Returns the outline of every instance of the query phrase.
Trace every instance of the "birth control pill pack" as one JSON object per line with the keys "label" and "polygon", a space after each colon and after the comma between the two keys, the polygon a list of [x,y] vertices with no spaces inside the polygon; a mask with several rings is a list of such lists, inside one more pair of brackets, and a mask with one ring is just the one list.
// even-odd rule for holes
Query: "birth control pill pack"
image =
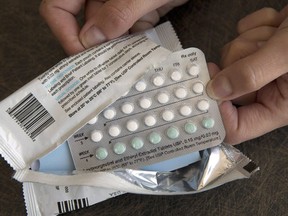
{"label": "birth control pill pack", "polygon": [[225,131],[216,101],[212,100],[206,93],[206,85],[210,79],[204,54],[198,48],[191,48],[173,53],[165,60],[152,68],[124,95],[104,110],[73,135],[68,141],[72,157],[77,170],[101,171],[122,168],[138,169],[145,166],[176,158],[221,144],[225,136]]}

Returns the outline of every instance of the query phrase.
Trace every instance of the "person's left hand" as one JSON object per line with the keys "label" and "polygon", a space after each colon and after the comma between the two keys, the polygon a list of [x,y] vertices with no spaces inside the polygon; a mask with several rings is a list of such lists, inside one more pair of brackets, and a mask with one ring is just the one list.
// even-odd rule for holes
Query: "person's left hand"
{"label": "person's left hand", "polygon": [[[270,8],[265,8],[255,12],[242,19],[238,24],[238,28],[239,36],[234,40],[226,45],[223,52],[222,59],[223,70],[221,71],[214,65],[210,66],[210,71],[214,71],[212,78],[207,87],[207,91],[212,98],[222,101],[220,105],[220,109],[226,130],[227,135],[225,139],[226,143],[235,144],[260,136],[277,128],[288,125],[288,63],[287,59],[288,53],[288,6],[280,12]],[[237,104],[242,106],[234,106],[233,103]]]}

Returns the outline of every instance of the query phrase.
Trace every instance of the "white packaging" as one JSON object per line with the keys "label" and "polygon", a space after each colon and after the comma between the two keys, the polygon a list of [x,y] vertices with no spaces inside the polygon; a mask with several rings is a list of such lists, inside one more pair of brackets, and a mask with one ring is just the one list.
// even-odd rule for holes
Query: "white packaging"
{"label": "white packaging", "polygon": [[[36,159],[46,154],[69,138],[73,133],[84,125],[92,118],[130,89],[131,86],[154,64],[163,61],[171,52],[150,39],[154,34],[154,38],[159,44],[160,40],[157,36],[157,29],[140,34],[125,36],[108,42],[71,57],[64,59],[41,75],[5,99],[0,104],[0,153],[14,169],[20,169],[27,168]],[[164,33],[175,37],[175,33],[171,35],[172,28],[166,28],[170,30]],[[179,44],[173,44],[174,47],[182,48]],[[159,29],[163,29],[162,25]]]}

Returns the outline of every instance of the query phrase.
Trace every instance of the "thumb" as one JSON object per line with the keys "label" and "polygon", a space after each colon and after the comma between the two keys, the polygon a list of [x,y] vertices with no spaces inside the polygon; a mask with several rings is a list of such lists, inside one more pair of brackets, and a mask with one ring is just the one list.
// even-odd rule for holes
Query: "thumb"
{"label": "thumb", "polygon": [[139,18],[140,18],[151,11],[156,9],[170,1],[168,0],[147,1],[137,0],[110,0],[102,4],[101,1],[91,1],[91,0],[87,2],[86,9],[86,16],[87,20],[80,33],[80,40],[85,48],[88,48],[106,41],[120,36],[127,32]]}
{"label": "thumb", "polygon": [[284,74],[287,73],[288,65],[286,58],[284,57],[288,55],[288,46],[287,39],[288,33],[284,31],[283,32],[279,32],[274,36],[262,47],[255,53],[250,55],[245,58],[239,60],[229,66],[220,72],[208,83],[207,87],[207,91],[210,97],[219,100],[232,100],[241,96],[258,90],[267,84]]}

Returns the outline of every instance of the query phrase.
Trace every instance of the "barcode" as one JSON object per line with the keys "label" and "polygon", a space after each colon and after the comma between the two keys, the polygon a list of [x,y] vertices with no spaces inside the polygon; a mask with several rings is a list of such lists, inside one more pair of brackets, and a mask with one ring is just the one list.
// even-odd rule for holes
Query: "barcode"
{"label": "barcode", "polygon": [[87,207],[89,206],[88,197],[80,199],[69,200],[58,202],[57,201],[58,210],[60,214],[63,213],[71,211],[76,210]]}
{"label": "barcode", "polygon": [[51,124],[56,121],[54,119],[37,99],[31,92],[13,107],[8,109],[7,112],[21,127],[30,138],[34,141],[37,136],[44,130],[51,125]]}

